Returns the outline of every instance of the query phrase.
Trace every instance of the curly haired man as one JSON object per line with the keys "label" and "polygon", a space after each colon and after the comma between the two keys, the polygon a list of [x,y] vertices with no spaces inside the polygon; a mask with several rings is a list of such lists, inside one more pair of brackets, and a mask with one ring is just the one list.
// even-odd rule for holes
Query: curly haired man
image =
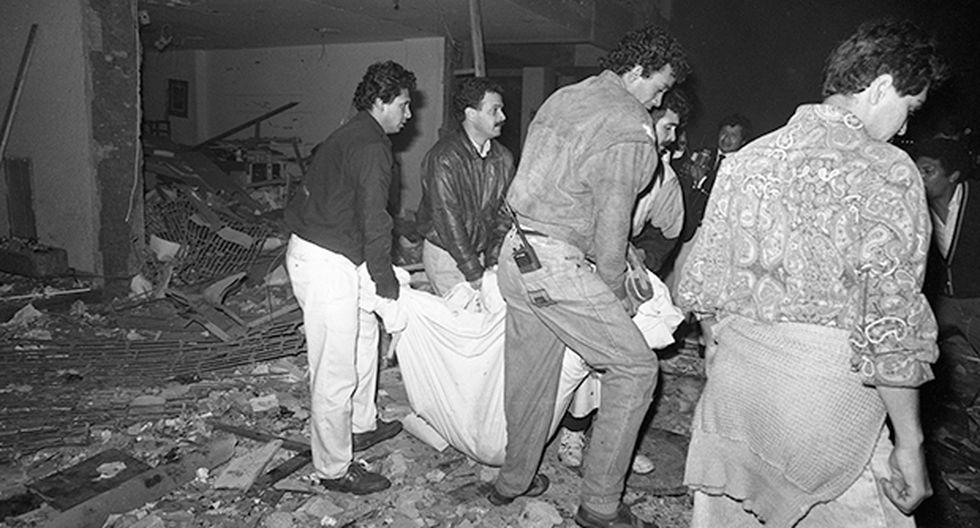
{"label": "curly haired man", "polygon": [[591,445],[584,459],[581,503],[574,520],[584,527],[651,526],[635,517],[620,499],[641,423],[650,404],[657,377],[657,359],[630,318],[635,308],[624,287],[626,246],[631,226],[631,212],[638,193],[648,184],[658,164],[657,142],[649,109],[659,105],[665,92],[688,75],[689,68],[685,54],[675,39],[659,28],[649,27],[627,34],[601,64],[604,72],[554,92],[539,109],[529,127],[522,157],[507,197],[524,235],[512,229],[506,236],[500,254],[498,274],[500,289],[507,304],[504,401],[508,438],[505,461],[488,498],[495,505],[507,504],[519,496],[538,496],[548,488],[549,480],[537,472],[547,439],[566,345],[602,374],[602,402],[594,423]]}
{"label": "curly haired man", "polygon": [[414,74],[391,60],[370,65],[356,89],[353,102],[358,113],[317,146],[303,185],[285,211],[285,221],[292,233],[285,258],[292,288],[303,312],[311,385],[311,439],[312,461],[321,483],[328,490],[360,494],[374,493],[390,486],[388,479],[367,469],[364,464],[353,460],[353,452],[364,450],[401,432],[401,423],[378,420],[376,402],[379,329],[376,316],[359,305],[360,291],[373,289],[382,298],[396,300],[400,289],[392,268],[390,253],[393,223],[386,209],[395,160],[388,135],[399,132],[412,114],[409,106],[416,81]]}

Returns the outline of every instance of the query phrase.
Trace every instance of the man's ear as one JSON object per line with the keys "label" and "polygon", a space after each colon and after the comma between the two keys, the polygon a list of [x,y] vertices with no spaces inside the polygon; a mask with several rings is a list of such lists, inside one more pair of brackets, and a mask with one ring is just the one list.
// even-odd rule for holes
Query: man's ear
{"label": "man's ear", "polygon": [[958,183],[959,180],[961,176],[961,171],[958,170],[948,176],[947,180],[948,179],[950,183],[954,184]]}
{"label": "man's ear", "polygon": [[869,99],[872,104],[876,104],[884,98],[889,88],[892,88],[894,80],[891,74],[881,74],[873,80],[869,86]]}
{"label": "man's ear", "polygon": [[641,78],[644,70],[643,66],[639,65],[633,65],[635,66],[626,72],[625,77],[628,80],[635,80]]}

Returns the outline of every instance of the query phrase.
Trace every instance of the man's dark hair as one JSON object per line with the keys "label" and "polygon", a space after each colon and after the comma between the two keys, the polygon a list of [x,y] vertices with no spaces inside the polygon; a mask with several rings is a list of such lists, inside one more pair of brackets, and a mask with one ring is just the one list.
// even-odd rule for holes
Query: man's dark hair
{"label": "man's dark hair", "polygon": [[973,178],[973,166],[971,157],[968,151],[959,141],[945,138],[934,138],[917,143],[913,150],[916,158],[923,156],[939,160],[945,170],[947,177],[960,170],[960,181]]}
{"label": "man's dark hair", "polygon": [[895,89],[900,96],[917,95],[928,87],[940,84],[947,76],[946,62],[938,54],[936,41],[912,22],[887,20],[870,22],[861,25],[856,32],[840,44],[827,59],[822,92],[824,97],[837,94],[848,95],[864,91],[878,75],[892,74]]}
{"label": "man's dark hair", "polygon": [[396,62],[390,60],[382,62],[374,63],[369,67],[356,88],[353,101],[355,108],[359,111],[369,110],[376,99],[380,99],[383,103],[391,103],[403,90],[414,91],[416,87],[416,79],[415,75]]}
{"label": "man's dark hair", "polygon": [[462,80],[457,86],[453,96],[453,113],[457,121],[462,121],[465,116],[465,108],[471,108],[478,109],[483,98],[486,93],[496,93],[503,96],[503,90],[499,83],[491,79],[483,77],[475,77]]}
{"label": "man's dark hair", "polygon": [[742,128],[742,133],[743,139],[747,139],[751,134],[752,128],[751,121],[743,115],[738,113],[734,113],[724,117],[719,123],[718,128],[719,133],[724,127],[732,127],[737,126]]}
{"label": "man's dark hair", "polygon": [[675,82],[679,84],[686,78],[690,71],[686,54],[674,37],[659,27],[653,25],[627,33],[610,53],[599,60],[599,66],[620,75],[639,65],[643,67],[642,76],[647,77],[670,63],[675,78]]}
{"label": "man's dark hair", "polygon": [[670,90],[664,95],[660,106],[656,107],[651,110],[651,115],[655,124],[669,110],[677,114],[680,122],[680,127],[686,123],[691,111],[691,105],[687,98],[681,90],[675,88]]}

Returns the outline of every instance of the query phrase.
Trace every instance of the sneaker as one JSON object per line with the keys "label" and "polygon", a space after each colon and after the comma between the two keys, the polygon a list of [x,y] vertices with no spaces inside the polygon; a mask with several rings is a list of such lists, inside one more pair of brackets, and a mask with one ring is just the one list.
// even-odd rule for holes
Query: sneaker
{"label": "sneaker", "polygon": [[633,514],[628,506],[621,503],[616,514],[614,517],[604,517],[590,511],[584,506],[579,507],[574,517],[575,522],[581,527],[588,528],[659,528],[656,523],[644,521],[640,519]]}
{"label": "sneaker", "polygon": [[585,431],[570,431],[563,428],[557,455],[559,460],[564,466],[571,467],[581,467],[583,460],[583,452],[586,441]]}
{"label": "sneaker", "polygon": [[550,487],[550,481],[545,475],[537,474],[532,480],[531,484],[527,491],[516,496],[507,496],[500,493],[495,486],[491,485],[491,490],[487,497],[488,501],[495,506],[501,506],[509,504],[514,501],[517,497],[536,497],[541,495]]}
{"label": "sneaker", "polygon": [[352,447],[354,452],[358,452],[366,450],[380,442],[387,440],[397,435],[402,430],[402,426],[401,422],[396,420],[387,422],[379,419],[376,422],[376,430],[360,433],[354,433],[352,436]]}
{"label": "sneaker", "polygon": [[631,468],[633,473],[641,475],[649,474],[655,469],[655,465],[651,459],[643,454],[637,453],[633,459]]}
{"label": "sneaker", "polygon": [[349,466],[345,475],[335,479],[320,479],[319,483],[327,490],[358,495],[364,495],[381,491],[390,487],[391,483],[388,479],[381,474],[369,471],[361,461],[353,461]]}

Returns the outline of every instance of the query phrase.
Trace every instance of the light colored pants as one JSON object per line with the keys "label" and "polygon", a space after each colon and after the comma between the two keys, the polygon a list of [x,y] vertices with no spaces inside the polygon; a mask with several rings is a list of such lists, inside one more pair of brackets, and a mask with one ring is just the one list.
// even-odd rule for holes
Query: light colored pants
{"label": "light colored pants", "polygon": [[377,410],[376,402],[379,330],[375,314],[358,308],[362,288],[374,288],[374,284],[360,279],[355,265],[344,256],[292,235],[290,239],[286,259],[287,269],[294,294],[303,312],[311,390],[311,443],[313,466],[322,478],[334,479],[344,475],[352,459],[352,433],[361,433],[376,429]]}
{"label": "light colored pants", "polygon": [[[915,526],[914,518],[903,514],[885,495],[877,483],[878,479],[887,477],[891,474],[888,459],[892,450],[892,444],[888,437],[888,429],[883,427],[871,459],[856,481],[835,500],[814,506],[806,516],[796,523],[795,528],[906,528]],[[740,502],[723,495],[715,496],[696,490],[691,528],[757,528],[764,527],[753,514],[744,510]]]}
{"label": "light colored pants", "polygon": [[609,288],[593,271],[580,250],[557,239],[535,236],[528,237],[542,265],[539,270],[522,275],[511,257],[517,241],[512,230],[504,240],[498,272],[500,290],[507,304],[505,346],[504,403],[508,437],[504,464],[495,483],[498,492],[512,497],[526,491],[538,469],[550,431],[566,345],[593,367],[605,371],[601,378],[602,402],[594,422],[591,443],[583,464],[582,503],[602,512],[619,503],[642,420],[651,402],[657,379],[658,361],[638,328]]}
{"label": "light colored pants", "polygon": [[450,253],[437,246],[426,239],[423,246],[422,259],[426,275],[436,295],[443,296],[455,286],[467,280],[459,269],[455,260]]}

